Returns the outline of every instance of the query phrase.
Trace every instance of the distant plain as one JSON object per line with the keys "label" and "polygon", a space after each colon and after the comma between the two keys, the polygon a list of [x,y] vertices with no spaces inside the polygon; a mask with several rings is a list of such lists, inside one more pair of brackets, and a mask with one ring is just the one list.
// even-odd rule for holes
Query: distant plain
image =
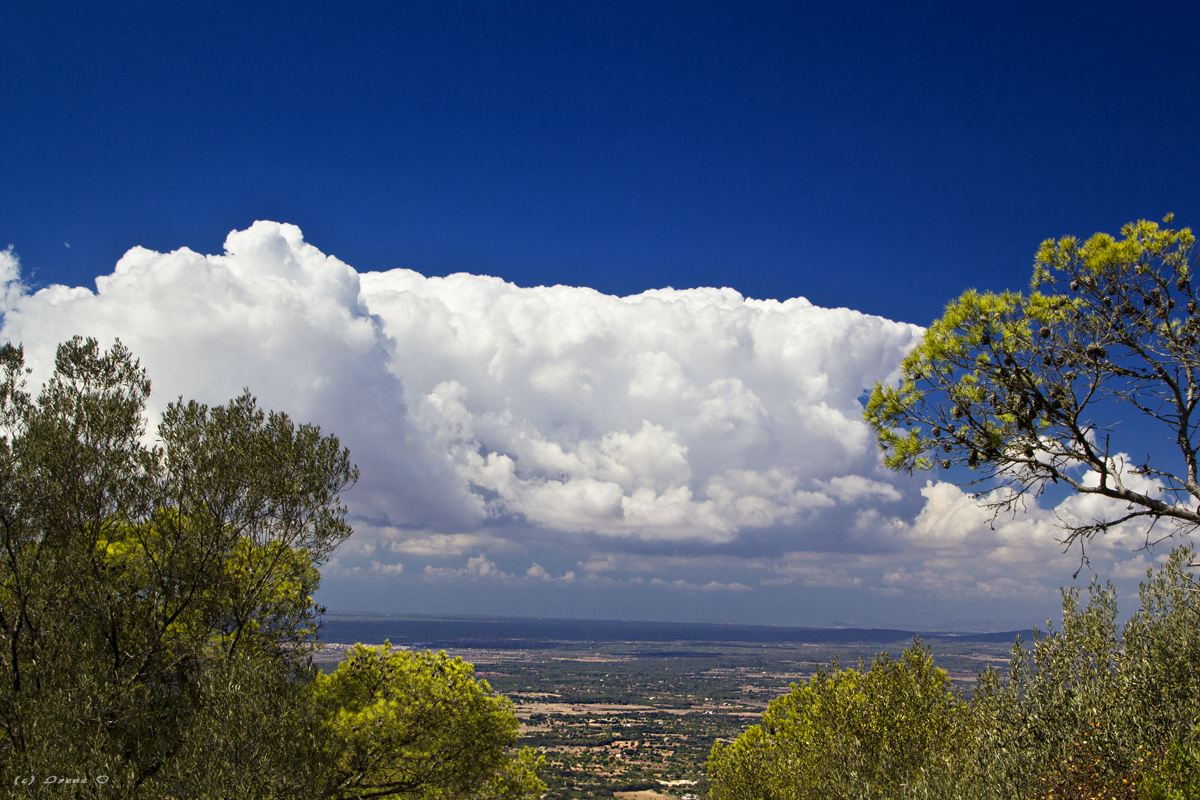
{"label": "distant plain", "polygon": [[452,616],[443,617],[354,615],[328,618],[320,634],[325,646],[316,659],[324,670],[334,669],[351,643],[390,644],[408,649],[444,650],[476,665],[476,675],[513,701],[521,726],[520,745],[537,748],[547,759],[542,775],[549,787],[548,800],[595,797],[688,798],[706,794],[705,760],[716,739],[731,740],[757,721],[770,700],[787,692],[789,685],[809,679],[818,666],[856,667],[885,651],[896,657],[919,635],[956,686],[969,696],[978,674],[990,666],[1005,672],[1014,639],[1031,640],[1032,631],[967,634],[843,628],[820,629],[765,626]]}

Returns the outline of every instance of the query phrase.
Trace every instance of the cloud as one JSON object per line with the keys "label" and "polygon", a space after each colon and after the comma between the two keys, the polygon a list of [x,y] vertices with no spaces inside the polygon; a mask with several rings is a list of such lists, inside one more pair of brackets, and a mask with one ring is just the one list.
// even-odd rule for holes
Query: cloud
{"label": "cloud", "polygon": [[186,248],[163,254],[135,246],[93,291],[54,285],[31,294],[20,285],[15,255],[0,256],[0,278],[5,288],[2,338],[23,342],[38,379],[46,377],[56,344],[74,334],[121,339],[141,357],[155,383],[155,411],[180,394],[220,403],[249,385],[264,404],[321,424],[348,444],[365,477],[348,498],[355,515],[398,530],[425,529],[425,544],[400,545],[400,552],[461,552],[475,541],[437,537],[474,536],[493,520],[552,531],[658,541],[728,542],[745,529],[789,524],[856,495],[890,497],[887,485],[857,477],[876,460],[856,399],[864,387],[888,376],[921,329],[844,309],[817,309],[801,297],[783,302],[746,299],[732,289],[657,290],[626,298],[565,286],[522,288],[495,278],[462,274],[430,279],[405,269],[363,274],[305,242],[295,225],[261,222],[230,234],[221,255],[202,255]]}
{"label": "cloud", "polygon": [[510,578],[508,574],[500,570],[495,563],[481,555],[469,559],[464,567],[456,569],[452,568],[436,568],[431,565],[427,565],[424,570],[424,574],[430,578],[459,578],[463,577],[496,579],[497,580]]}
{"label": "cloud", "polygon": [[[1055,587],[1079,569],[1090,565],[1111,579],[1143,579],[1148,565],[1142,552],[1153,540],[1150,522],[1132,521],[1066,550],[1063,540],[1066,534],[1063,524],[1078,525],[1119,516],[1127,504],[1093,495],[1070,494],[1049,508],[1036,497],[1028,497],[1013,511],[994,512],[986,506],[1003,498],[997,491],[976,500],[952,483],[928,481],[921,491],[925,503],[911,524],[871,509],[860,512],[856,523],[894,541],[902,554],[883,574],[882,584],[893,589],[913,589],[941,594],[1008,598],[1055,593]],[[1113,468],[1128,488],[1154,496],[1163,486],[1155,479],[1129,472],[1127,454],[1113,456]],[[1099,474],[1087,470],[1080,479],[1084,485],[1098,486]],[[1167,524],[1158,526],[1165,535]]]}
{"label": "cloud", "polygon": [[11,272],[0,273],[6,282],[2,339],[23,342],[36,382],[48,377],[57,343],[75,334],[95,336],[106,344],[119,336],[142,360],[153,380],[152,411],[155,415],[179,395],[219,404],[249,386],[266,406],[286,411],[299,420],[317,422],[347,443],[363,470],[363,480],[351,499],[358,515],[437,527],[471,525],[480,517],[476,502],[438,453],[427,451],[424,438],[412,428],[401,384],[388,370],[397,345],[381,333],[382,323],[367,309],[356,271],[304,242],[296,227],[260,222],[248,230],[229,234],[223,255],[204,256],[185,248],[164,255],[136,247],[124,255],[111,274],[96,279],[97,291],[53,285],[32,294],[13,284]]}
{"label": "cloud", "polygon": [[[511,543],[483,534],[438,534],[434,533],[390,541],[389,549],[393,552],[432,557],[460,556],[467,552],[483,549],[494,551],[511,549]],[[403,535],[403,532],[389,532],[392,536]]]}
{"label": "cloud", "polygon": [[717,591],[730,591],[737,592],[754,591],[751,587],[736,582],[724,583],[713,581],[702,585],[681,579],[669,581],[659,578],[655,578],[650,581],[651,585],[675,590],[712,592]]}
{"label": "cloud", "polygon": [[576,575],[574,571],[568,571],[561,577],[556,579],[545,569],[535,562],[534,562],[526,572],[526,576],[531,579],[549,582],[557,581],[570,583],[576,579]]}
{"label": "cloud", "polygon": [[851,503],[862,500],[878,498],[887,501],[898,501],[902,497],[899,491],[892,485],[869,479],[860,475],[848,475],[832,478],[829,482],[819,481],[813,481],[821,490],[845,503]]}
{"label": "cloud", "polygon": [[799,552],[791,552],[778,559],[772,561],[766,569],[776,577],[762,579],[759,584],[766,586],[775,586],[799,583],[805,586],[816,587],[859,588],[864,585],[864,576],[851,574],[851,570],[856,566],[864,566],[861,559],[846,556],[832,557],[828,554],[819,554]]}
{"label": "cloud", "polygon": [[11,303],[21,299],[26,293],[26,288],[20,280],[20,268],[19,259],[14,251],[13,245],[9,244],[6,249],[0,252],[0,301],[5,309],[9,308]]}

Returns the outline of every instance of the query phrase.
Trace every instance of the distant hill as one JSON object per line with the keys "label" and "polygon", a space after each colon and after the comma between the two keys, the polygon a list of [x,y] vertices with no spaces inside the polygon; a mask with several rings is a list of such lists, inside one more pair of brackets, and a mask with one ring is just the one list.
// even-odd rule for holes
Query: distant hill
{"label": "distant hill", "polygon": [[1019,634],[1023,642],[1033,641],[1034,629],[1023,629],[1016,631],[956,634],[950,633],[922,634],[927,638],[935,637],[952,639],[957,641],[972,642],[1012,643]]}
{"label": "distant hill", "polygon": [[[735,624],[689,623],[470,616],[424,616],[332,615],[326,618],[320,634],[322,641],[334,643],[380,643],[386,639],[395,644],[526,649],[552,647],[557,642],[668,642],[829,643],[869,643],[888,644],[912,639],[918,631],[872,628],[813,628]],[[962,634],[922,634],[925,638],[946,636],[965,641],[1001,642],[1014,640],[1018,631],[1006,632]],[[1028,638],[1032,631],[1021,631],[1022,638]]]}

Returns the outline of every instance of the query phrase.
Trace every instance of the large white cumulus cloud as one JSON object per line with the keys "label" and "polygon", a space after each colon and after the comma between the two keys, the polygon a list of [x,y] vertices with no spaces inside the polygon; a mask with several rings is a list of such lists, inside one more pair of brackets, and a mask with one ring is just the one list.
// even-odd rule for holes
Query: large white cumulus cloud
{"label": "large white cumulus cloud", "polygon": [[381,529],[462,536],[489,524],[656,540],[728,541],[745,529],[787,525],[835,504],[896,499],[896,490],[869,477],[877,462],[858,400],[863,388],[888,377],[921,329],[845,309],[821,309],[800,298],[783,302],[750,300],[729,289],[659,290],[622,298],[570,286],[522,288],[498,279],[466,274],[431,279],[405,269],[363,274],[307,243],[294,225],[260,222],[229,235],[222,255],[201,255],[186,248],[165,254],[134,247],[93,290],[52,286],[31,294],[22,288],[11,253],[1,265],[4,340],[23,342],[37,379],[45,377],[57,343],[75,334],[122,340],[141,357],[155,383],[155,411],[179,395],[220,403],[248,385],[266,405],[321,424],[348,444],[365,477],[350,498],[352,512]]}
{"label": "large white cumulus cloud", "polygon": [[622,299],[571,286],[520,288],[496,279],[464,275],[428,279],[408,270],[362,275],[363,297],[398,347],[390,369],[405,387],[413,420],[448,458],[464,485],[478,488],[488,513],[516,515],[551,528],[648,537],[727,539],[743,528],[787,523],[806,510],[833,504],[837,493],[823,493],[816,481],[871,469],[875,458],[857,399],[863,387],[887,376],[918,331],[913,327],[845,310],[818,309],[801,298],[785,302],[747,300],[730,289],[660,290]]}

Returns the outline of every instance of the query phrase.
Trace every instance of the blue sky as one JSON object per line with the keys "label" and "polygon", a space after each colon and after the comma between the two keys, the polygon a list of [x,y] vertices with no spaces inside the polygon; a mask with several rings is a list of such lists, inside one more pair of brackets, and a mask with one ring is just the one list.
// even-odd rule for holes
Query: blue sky
{"label": "blue sky", "polygon": [[[325,602],[335,608],[739,620],[803,624],[1024,625],[1054,613],[1054,591],[1073,571],[1012,565],[1029,579],[1006,588],[974,567],[1017,545],[933,547],[936,512],[961,502],[938,487],[878,474],[869,449],[807,436],[823,407],[849,419],[861,388],[885,377],[913,331],[896,323],[926,324],[963,288],[1023,288],[1037,243],[1046,237],[1117,229],[1123,222],[1174,212],[1184,226],[1200,220],[1197,15],[1182,5],[959,4],[519,3],[263,3],[4,3],[0,20],[0,244],[12,244],[25,288],[6,308],[4,335],[47,346],[73,332],[122,337],[144,356],[162,394],[250,388],[356,443],[380,475],[430,482],[412,496],[377,476],[355,490],[356,542],[326,574]],[[135,312],[175,295],[201,263],[243,282],[282,275],[310,311],[301,326],[266,293],[234,310],[214,282],[207,312],[156,319]],[[430,283],[397,273],[361,280],[361,300],[342,303],[343,328],[314,312],[355,280],[312,261],[309,272],[286,274],[278,253],[305,253],[292,229],[250,228],[257,219],[297,225],[306,243],[350,266],[355,276],[407,268],[427,278],[462,273],[504,279]],[[615,298],[665,288],[729,287],[756,301],[806,297],[818,311],[792,307],[776,316],[727,297],[684,295],[629,317]],[[224,262],[137,256],[93,299],[34,293],[53,284],[92,288],[132,247],[223,255],[231,231],[245,231]],[[755,401],[770,426],[721,450],[702,428],[718,405],[747,424]],[[692,493],[682,521],[629,523],[639,487],[664,503],[676,489]],[[789,336],[808,344],[771,362],[707,359],[736,328],[759,355]],[[493,369],[506,345],[536,328],[550,344],[521,349],[504,375]],[[604,523],[602,487],[619,487],[627,524]],[[482,467],[443,434],[468,418]],[[298,341],[353,366],[323,367],[273,339]],[[793,419],[798,374],[808,375],[809,411]],[[596,289],[597,295],[517,291],[558,284]],[[608,333],[557,334],[587,315]],[[637,449],[681,454],[679,463],[638,461]],[[764,502],[762,519],[730,510],[749,497]],[[402,416],[400,427],[368,431],[373,414]],[[468,348],[461,328],[444,320],[485,321]],[[518,463],[507,485],[487,456]],[[315,375],[302,390],[288,384],[300,363]],[[192,354],[191,370],[173,371],[170,352]],[[884,320],[817,314],[843,306]],[[317,388],[337,375],[358,394]],[[1115,547],[1113,575],[1136,556]],[[432,464],[451,465],[439,484]]]}

